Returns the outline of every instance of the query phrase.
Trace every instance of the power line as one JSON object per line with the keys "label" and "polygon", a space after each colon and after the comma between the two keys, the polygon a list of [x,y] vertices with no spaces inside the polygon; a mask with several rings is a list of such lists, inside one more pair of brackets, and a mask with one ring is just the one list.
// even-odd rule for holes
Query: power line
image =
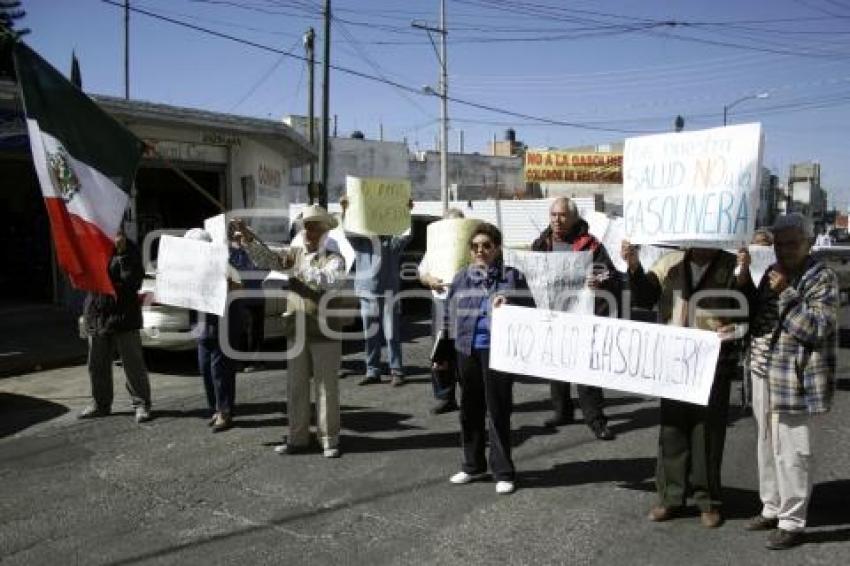
{"label": "power line", "polygon": [[237,102],[230,107],[228,111],[232,111],[243,103],[254,94],[259,87],[272,75],[288,56],[290,54],[302,43],[300,37],[287,52],[281,54],[280,56],[267,71],[262,74],[254,84]]}
{"label": "power line", "polygon": [[[580,129],[598,131],[607,131],[617,133],[656,133],[655,131],[639,130],[627,130],[616,128],[604,128],[592,126],[582,123],[564,121],[517,112],[490,105],[483,104],[448,96],[448,100],[456,104],[496,113],[517,117],[549,124]],[[288,54],[278,49],[256,42],[165,16],[146,10],[131,6],[130,10],[150,17],[189,29],[266,51],[276,53],[302,61],[306,61],[305,57],[293,54]],[[353,69],[332,64],[328,64],[330,68],[341,73],[384,84],[421,96],[425,95],[419,89]],[[122,8],[125,7],[114,0],[100,0],[104,3]]]}

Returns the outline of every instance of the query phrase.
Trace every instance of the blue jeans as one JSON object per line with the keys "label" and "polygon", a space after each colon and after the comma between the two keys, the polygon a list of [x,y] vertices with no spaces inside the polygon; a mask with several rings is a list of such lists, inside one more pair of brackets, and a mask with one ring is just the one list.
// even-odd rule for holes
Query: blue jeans
{"label": "blue jeans", "polygon": [[400,306],[398,302],[394,302],[392,310],[387,308],[387,295],[369,295],[360,295],[360,308],[364,331],[366,335],[366,376],[377,377],[381,375],[381,349],[385,341],[388,349],[390,372],[395,373],[402,373],[402,361],[400,327]]}
{"label": "blue jeans", "polygon": [[209,408],[214,411],[232,413],[235,402],[235,382],[236,366],[235,361],[227,357],[222,351],[217,339],[204,338],[198,341],[198,356],[199,368],[203,378],[203,382]]}

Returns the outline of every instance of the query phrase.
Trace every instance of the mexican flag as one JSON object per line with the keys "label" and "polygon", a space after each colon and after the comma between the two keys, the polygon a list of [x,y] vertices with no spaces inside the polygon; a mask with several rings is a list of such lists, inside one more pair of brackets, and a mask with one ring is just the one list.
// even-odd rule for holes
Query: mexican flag
{"label": "mexican flag", "polygon": [[17,42],[14,53],[15,67],[22,94],[33,160],[49,217],[58,263],[76,288],[108,294],[115,294],[107,270],[114,248],[114,239],[119,230],[144,144],[25,44]]}

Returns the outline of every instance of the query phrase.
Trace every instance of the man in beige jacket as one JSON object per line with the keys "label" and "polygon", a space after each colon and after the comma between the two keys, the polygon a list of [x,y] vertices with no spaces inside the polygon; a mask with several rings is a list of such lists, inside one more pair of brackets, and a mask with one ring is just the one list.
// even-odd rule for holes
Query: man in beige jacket
{"label": "man in beige jacket", "polygon": [[[310,401],[311,376],[316,383],[317,435],[325,457],[334,458],[340,456],[339,443],[340,417],[338,383],[338,372],[341,360],[341,340],[330,331],[340,331],[344,322],[334,311],[342,297],[333,296],[329,302],[324,295],[331,293],[337,295],[345,275],[345,261],[339,253],[328,250],[325,246],[327,232],[338,223],[322,206],[310,205],[301,212],[303,246],[292,246],[278,253],[271,250],[255,236],[241,220],[233,220],[234,230],[239,234],[237,240],[258,268],[282,271],[289,275],[289,291],[286,314],[290,339],[304,343],[288,362],[287,401],[289,432],[286,442],[274,449],[281,454],[290,454],[304,451],[309,446]],[[297,322],[299,318],[303,320],[303,326]],[[303,332],[300,336],[294,333],[299,330]]]}

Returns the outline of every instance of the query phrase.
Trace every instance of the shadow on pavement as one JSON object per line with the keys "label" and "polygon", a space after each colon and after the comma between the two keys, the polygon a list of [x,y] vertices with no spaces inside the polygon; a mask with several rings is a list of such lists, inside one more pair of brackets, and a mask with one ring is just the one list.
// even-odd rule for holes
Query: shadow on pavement
{"label": "shadow on pavement", "polygon": [[571,486],[594,483],[615,482],[630,484],[638,484],[652,477],[655,471],[655,458],[632,458],[628,459],[595,460],[563,463],[544,470],[522,471],[517,474],[523,488],[545,488]]}
{"label": "shadow on pavement", "polygon": [[[809,509],[808,526],[813,527],[846,525],[850,526],[850,480],[845,479],[819,483],[814,486],[811,503]],[[843,538],[834,540],[850,540],[850,535]],[[848,529],[844,529],[845,535],[849,534]]]}
{"label": "shadow on pavement", "polygon": [[68,408],[63,405],[33,397],[9,393],[0,393],[0,414],[2,418],[0,422],[0,439],[26,429],[36,424],[53,419],[68,412]]}

